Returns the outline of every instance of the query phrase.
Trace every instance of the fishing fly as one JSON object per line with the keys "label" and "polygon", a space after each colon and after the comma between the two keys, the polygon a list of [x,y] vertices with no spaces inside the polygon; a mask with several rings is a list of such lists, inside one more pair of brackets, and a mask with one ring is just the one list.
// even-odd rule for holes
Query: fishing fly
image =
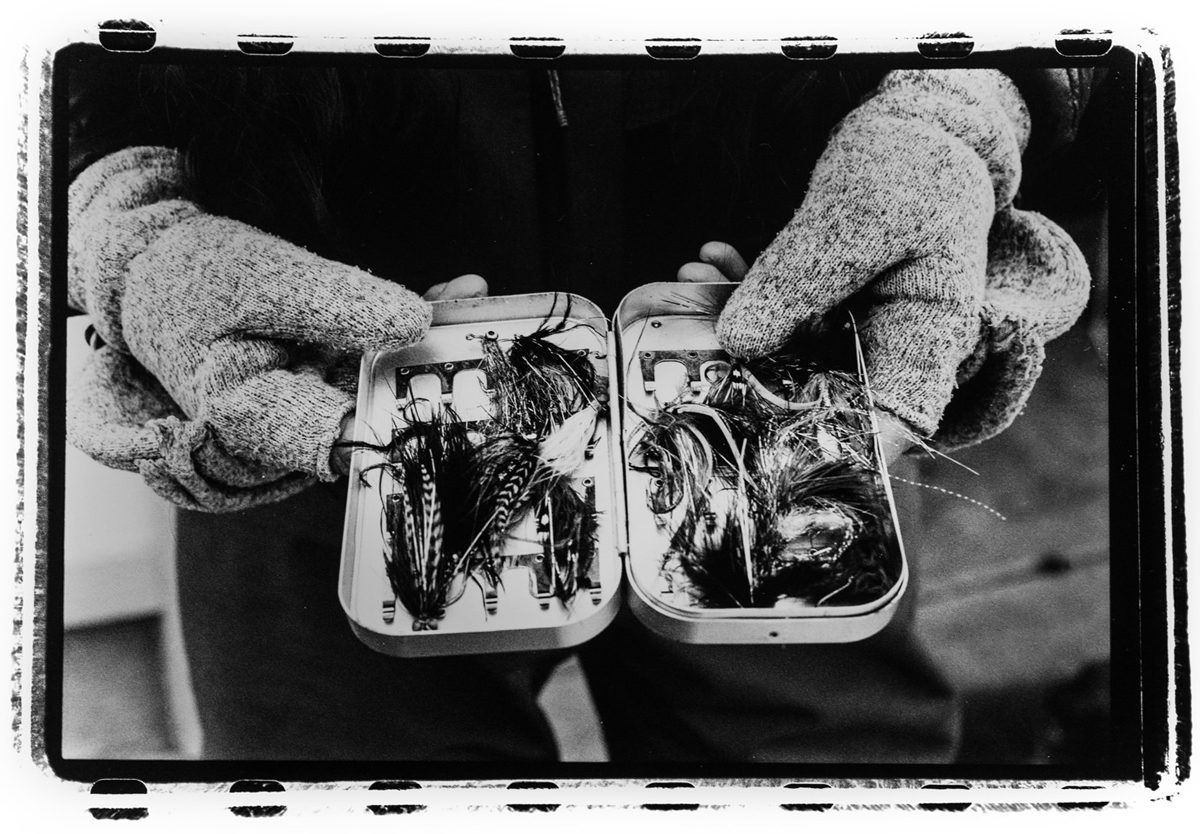
{"label": "fishing fly", "polygon": [[649,475],[646,504],[670,542],[661,566],[673,586],[682,588],[694,605],[706,608],[770,608],[799,602],[810,605],[857,604],[879,598],[899,579],[899,558],[888,545],[891,520],[875,449],[870,397],[853,360],[853,330],[823,323],[817,328],[801,331],[785,350],[762,360],[729,362],[721,373],[694,388],[686,388],[643,417],[633,436],[630,468]]}
{"label": "fishing fly", "polygon": [[[395,599],[411,616],[414,631],[434,630],[473,580],[480,585],[490,610],[507,568],[520,564],[530,569],[532,590],[568,605],[579,590],[589,585],[597,532],[594,488],[580,489],[580,473],[594,446],[605,407],[600,394],[602,382],[589,351],[565,348],[555,340],[575,326],[568,310],[528,332],[502,338],[493,331],[467,336],[479,345],[479,360],[404,366],[396,370],[405,387],[395,392],[398,418],[388,443],[348,443],[374,452],[382,459],[360,471],[363,484],[372,472],[378,477],[385,573]],[[479,374],[487,401],[486,415],[466,421],[446,402],[454,388],[453,376],[464,369]],[[417,381],[425,383],[431,397],[418,397]],[[514,552],[531,541],[536,552]],[[385,621],[395,603],[384,601]]]}

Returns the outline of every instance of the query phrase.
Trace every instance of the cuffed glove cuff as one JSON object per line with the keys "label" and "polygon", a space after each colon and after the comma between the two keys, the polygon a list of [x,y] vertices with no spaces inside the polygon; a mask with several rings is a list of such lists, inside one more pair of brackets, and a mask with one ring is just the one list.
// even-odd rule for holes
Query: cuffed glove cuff
{"label": "cuffed glove cuff", "polygon": [[[993,345],[969,378],[961,384],[943,414],[941,422],[932,439],[933,444],[940,449],[950,451],[972,445],[994,437],[1009,427],[1022,412],[1040,375],[1045,355],[1044,340],[1028,330],[1020,330],[1010,322],[1003,322],[999,328],[987,327],[990,333],[986,340]],[[1004,337],[996,330],[1009,332]]]}
{"label": "cuffed glove cuff", "polygon": [[222,448],[207,422],[187,420],[156,379],[130,357],[106,345],[93,353],[85,363],[82,374],[67,388],[67,441],[98,462],[111,468],[139,472],[156,493],[183,508],[212,512],[234,511],[283,499],[314,482],[313,477],[271,469],[236,459]]}
{"label": "cuffed glove cuff", "polygon": [[990,231],[986,289],[975,350],[957,369],[958,386],[933,439],[936,446],[950,450],[986,440],[1008,427],[1022,411],[1041,372],[1047,342],[1066,332],[1081,314],[1087,302],[1090,288],[1088,264],[1076,244],[1059,226],[1040,214],[1007,207],[997,214]]}

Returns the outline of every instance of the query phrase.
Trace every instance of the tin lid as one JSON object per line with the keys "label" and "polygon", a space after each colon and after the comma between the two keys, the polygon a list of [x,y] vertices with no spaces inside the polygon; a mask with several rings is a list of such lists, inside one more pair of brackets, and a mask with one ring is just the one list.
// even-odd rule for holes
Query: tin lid
{"label": "tin lid", "polygon": [[[339,585],[339,599],[357,635],[376,650],[407,656],[474,653],[565,647],[591,638],[610,622],[620,604],[621,566],[615,542],[620,494],[608,462],[618,455],[619,444],[608,428],[608,417],[600,414],[589,451],[569,482],[576,493],[596,510],[596,540],[579,543],[577,589],[565,594],[552,554],[563,552],[553,541],[554,524],[544,525],[539,510],[520,521],[499,554],[499,583],[493,585],[477,573],[459,575],[441,616],[413,616],[389,582],[386,556],[393,546],[385,519],[385,505],[398,488],[379,451],[358,448],[352,456]],[[533,294],[434,302],[433,326],[423,342],[400,350],[367,353],[361,365],[354,441],[379,444],[413,419],[411,410],[417,404],[431,412],[448,404],[462,421],[491,419],[491,400],[482,366],[484,339],[503,340],[541,330],[560,319],[570,325],[547,337],[563,348],[588,354],[603,385],[598,399],[607,401],[613,392],[607,321],[596,304],[579,296],[560,293]]]}
{"label": "tin lid", "polygon": [[[620,411],[625,504],[626,574],[632,593],[628,596],[636,614],[653,629],[676,639],[698,642],[833,642],[861,639],[882,628],[893,616],[907,585],[907,568],[873,413],[871,427],[893,538],[888,543],[898,568],[894,584],[877,598],[857,605],[816,605],[798,600],[782,600],[773,608],[707,608],[699,606],[665,569],[671,534],[646,502],[652,476],[631,466],[631,457],[645,417],[689,391],[698,398],[710,383],[709,372],[723,367],[728,373],[730,357],[721,350],[714,333],[717,315],[737,285],[725,282],[705,284],[663,282],[641,286],[624,297],[613,318],[614,353],[618,357],[622,396]],[[867,380],[861,349],[855,333],[854,346],[859,376]]]}

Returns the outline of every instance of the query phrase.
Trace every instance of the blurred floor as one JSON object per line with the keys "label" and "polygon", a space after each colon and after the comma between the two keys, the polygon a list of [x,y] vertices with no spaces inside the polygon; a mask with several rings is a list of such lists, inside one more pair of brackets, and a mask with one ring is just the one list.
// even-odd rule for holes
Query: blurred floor
{"label": "blurred floor", "polygon": [[159,650],[159,622],[157,617],[68,631],[64,640],[63,721],[63,758],[159,758],[170,756],[176,748],[167,707],[163,670]]}
{"label": "blurred floor", "polygon": [[[916,624],[966,702],[963,761],[1003,763],[1066,763],[1102,754],[1108,702],[1106,662],[1109,655],[1107,389],[1105,371],[1083,324],[1049,346],[1045,372],[1024,414],[1010,430],[992,441],[954,456],[979,474],[944,460],[924,464],[918,480],[966,495],[1008,517],[1005,522],[968,501],[912,485],[896,484],[897,491],[922,489],[924,507],[920,521],[906,520],[905,542],[909,555],[920,560],[922,577]],[[165,757],[175,753],[160,672],[156,619],[68,632],[64,649],[64,754],[84,758]],[[565,760],[594,761],[603,756],[603,744],[577,662],[563,664],[540,699],[555,727]]]}
{"label": "blurred floor", "polygon": [[[978,762],[1009,761],[1057,763],[1083,749],[1094,760],[1107,734],[1107,662],[1110,657],[1108,407],[1107,376],[1084,321],[1048,347],[1045,369],[1023,414],[1010,429],[991,441],[953,454],[955,461],[929,461],[921,467],[920,480],[979,501],[1006,517],[1006,521],[962,498],[909,485],[896,485],[896,489],[923,489],[922,522],[906,531],[906,546],[921,559],[922,577],[916,626],[955,687],[963,693],[966,708],[963,759]],[[1076,713],[1095,710],[1095,699],[1102,699],[1103,721],[1083,720]]]}

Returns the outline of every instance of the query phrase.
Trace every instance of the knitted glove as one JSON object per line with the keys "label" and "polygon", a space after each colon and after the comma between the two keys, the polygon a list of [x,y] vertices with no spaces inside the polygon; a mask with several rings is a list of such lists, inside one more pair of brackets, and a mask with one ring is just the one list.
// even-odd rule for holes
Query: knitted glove
{"label": "knitted glove", "polygon": [[89,356],[82,374],[68,388],[67,432],[72,444],[105,466],[139,472],[155,492],[178,506],[191,510],[232,511],[284,498],[312,484],[313,477],[300,473],[289,473],[234,458],[225,451],[207,422],[188,420],[158,382],[130,356],[105,345]]}
{"label": "knitted glove", "polygon": [[1084,259],[1068,236],[1043,217],[1010,208],[1020,179],[1020,157],[1029,133],[1028,114],[1015,86],[997,71],[896,71],[887,75],[874,95],[841,122],[814,170],[805,200],[791,221],[756,261],[720,316],[717,335],[734,355],[753,357],[779,350],[798,326],[816,319],[857,293],[870,313],[858,322],[875,400],[925,437],[933,436],[957,386],[964,402],[956,405],[943,433],[933,438],[936,445],[963,445],[996,434],[1015,419],[1040,369],[1041,345],[1076,318],[1086,300],[1088,280]]}
{"label": "knitted glove", "polygon": [[158,493],[185,506],[212,511],[232,510],[281,498],[320,479],[333,480],[329,456],[342,422],[355,405],[345,362],[363,351],[419,341],[429,325],[430,307],[408,290],[312,253],[235,221],[209,215],[180,195],[182,178],[178,153],[164,148],[131,148],[106,157],[85,170],[69,189],[68,295],[72,305],[89,313],[106,346],[96,354],[68,402],[68,433],[73,444],[109,465],[139,470]]}
{"label": "knitted glove", "polygon": [[950,451],[990,438],[1009,426],[1023,409],[1040,374],[1045,355],[1045,343],[1067,331],[1080,315],[1089,297],[1090,277],[1085,259],[1071,238],[1056,224],[1037,213],[1009,208],[997,213],[989,234],[989,255],[979,337],[972,352],[957,369],[957,390],[944,412],[934,440],[939,447]]}

